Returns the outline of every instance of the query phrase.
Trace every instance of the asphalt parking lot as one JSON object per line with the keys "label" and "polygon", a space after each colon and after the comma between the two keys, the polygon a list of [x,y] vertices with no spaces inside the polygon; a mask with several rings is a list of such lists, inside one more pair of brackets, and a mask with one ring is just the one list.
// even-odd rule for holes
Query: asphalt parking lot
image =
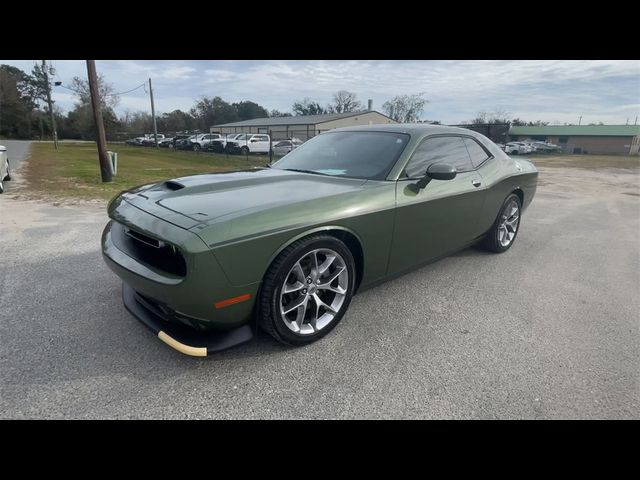
{"label": "asphalt parking lot", "polygon": [[264,335],[250,343],[205,359],[186,357],[163,344],[124,309],[120,296],[120,282],[101,259],[100,236],[107,219],[104,204],[57,205],[24,200],[8,191],[0,199],[0,418],[478,418],[482,419],[601,418],[640,418],[640,171],[627,169],[541,168],[540,186],[512,249],[500,256],[470,249],[356,296],[342,323],[322,341],[300,349],[283,347]]}

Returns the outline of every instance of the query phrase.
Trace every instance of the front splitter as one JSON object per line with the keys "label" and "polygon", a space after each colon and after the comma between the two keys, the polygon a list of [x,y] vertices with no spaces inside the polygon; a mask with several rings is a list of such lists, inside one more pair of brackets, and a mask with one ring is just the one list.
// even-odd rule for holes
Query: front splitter
{"label": "front splitter", "polygon": [[158,338],[168,345],[184,354],[194,356],[206,356],[250,341],[253,337],[253,330],[249,324],[227,331],[209,331],[203,332],[178,324],[168,322],[146,308],[137,300],[135,291],[127,284],[123,283],[122,295],[125,308],[134,316],[158,336]]}

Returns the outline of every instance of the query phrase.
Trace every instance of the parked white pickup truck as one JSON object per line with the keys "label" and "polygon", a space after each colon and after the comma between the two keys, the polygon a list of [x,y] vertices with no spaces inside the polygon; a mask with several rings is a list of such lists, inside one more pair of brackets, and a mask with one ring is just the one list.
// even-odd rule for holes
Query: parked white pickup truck
{"label": "parked white pickup truck", "polygon": [[207,149],[208,146],[215,140],[219,140],[222,136],[219,134],[199,134],[194,136],[194,137],[190,139],[191,147],[194,151],[198,151],[203,149]]}
{"label": "parked white pickup truck", "polygon": [[243,155],[246,155],[250,153],[269,153],[271,146],[270,136],[266,134],[243,134],[233,140],[227,140],[226,149],[229,153],[239,153]]}
{"label": "parked white pickup truck", "polygon": [[221,138],[212,140],[209,144],[206,150],[210,150],[219,153],[224,153],[227,143],[227,142],[237,139],[244,134],[222,134]]}
{"label": "parked white pickup truck", "polygon": [[5,146],[0,145],[0,194],[4,192],[4,182],[11,180],[9,161],[7,155]]}

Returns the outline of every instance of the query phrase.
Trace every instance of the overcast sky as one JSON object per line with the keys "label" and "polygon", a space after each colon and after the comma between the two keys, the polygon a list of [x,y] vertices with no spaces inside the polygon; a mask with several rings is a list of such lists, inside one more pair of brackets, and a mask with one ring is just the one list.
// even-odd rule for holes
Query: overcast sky
{"label": "overcast sky", "polygon": [[[129,90],[152,77],[157,112],[162,113],[176,109],[187,110],[202,96],[219,96],[229,102],[251,100],[270,110],[290,111],[293,101],[308,97],[324,106],[329,103],[333,92],[343,89],[355,92],[366,107],[366,99],[373,99],[373,109],[382,111],[382,104],[395,95],[424,92],[428,102],[422,119],[454,123],[470,120],[480,111],[501,110],[521,119],[576,123],[582,114],[582,123],[601,122],[615,124],[633,123],[640,110],[640,61],[541,61],[289,61],[212,61],[174,61],[110,60],[97,62],[97,69],[118,92]],[[85,61],[52,60],[56,73],[54,79],[70,87],[73,76],[86,77]],[[142,88],[122,96],[116,112],[150,110],[148,96]],[[73,109],[74,93],[61,87],[53,87],[53,100],[65,110]],[[30,73],[36,60],[0,60]]]}

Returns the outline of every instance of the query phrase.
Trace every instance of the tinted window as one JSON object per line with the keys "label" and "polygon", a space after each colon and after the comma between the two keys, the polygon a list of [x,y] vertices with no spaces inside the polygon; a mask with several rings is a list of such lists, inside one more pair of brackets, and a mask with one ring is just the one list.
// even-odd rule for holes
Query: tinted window
{"label": "tinted window", "polygon": [[486,160],[489,156],[486,152],[477,142],[473,140],[468,138],[463,138],[464,142],[466,146],[474,168],[476,168]]}
{"label": "tinted window", "polygon": [[308,170],[327,175],[384,180],[407,144],[409,139],[409,135],[383,132],[329,132],[315,137],[294,149],[287,155],[273,165],[273,168],[300,170]]}
{"label": "tinted window", "polygon": [[414,153],[405,170],[408,177],[413,178],[423,177],[427,169],[431,164],[438,163],[445,163],[455,167],[459,172],[471,170],[473,169],[467,149],[463,140],[461,137],[436,137],[425,140]]}

